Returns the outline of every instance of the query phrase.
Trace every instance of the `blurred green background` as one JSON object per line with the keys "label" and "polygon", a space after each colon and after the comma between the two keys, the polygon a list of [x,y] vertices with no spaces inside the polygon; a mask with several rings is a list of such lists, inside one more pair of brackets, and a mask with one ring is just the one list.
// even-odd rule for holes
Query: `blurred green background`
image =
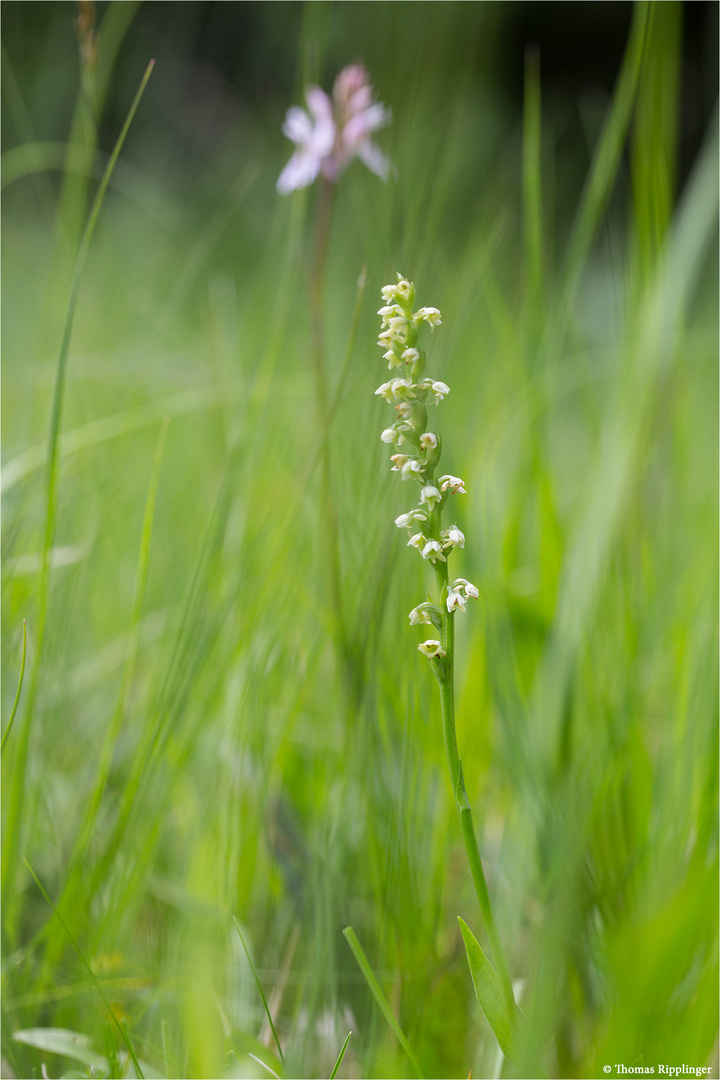
{"label": "blurred green background", "polygon": [[[467,480],[456,518],[468,541],[452,569],[478,584],[482,598],[458,619],[457,734],[498,924],[535,1053],[551,1077],[602,1077],[604,1064],[711,1066],[717,1076],[717,3],[159,3],[96,4],[96,65],[82,62],[72,3],[3,3],[3,457],[2,728],[13,709],[26,618],[27,664],[19,710],[3,756],[3,1076],[132,1075],[121,1027],[149,1077],[270,1076],[250,1053],[287,1077],[328,1077],[347,1031],[354,1031],[340,1077],[414,1076],[413,1068],[375,1004],[340,931],[353,925],[426,1077],[519,1075],[502,1057],[473,993],[456,916],[482,934],[445,768],[436,688],[406,614],[431,588],[431,575],[392,523],[415,496],[391,474],[379,434],[392,415],[372,391],[388,376],[376,344],[381,287],[400,269],[444,318],[430,340],[429,370],[452,389],[433,419],[444,440],[444,469]],[[340,67],[362,59],[394,120],[377,138],[396,166],[385,185],[355,161],[337,187],[330,230],[324,316],[328,389],[339,403],[327,436],[341,578],[342,627],[328,585],[320,468],[325,434],[317,425],[308,294],[316,189],[280,198],[274,184],[292,149],[279,127],[309,81],[329,89]],[[64,384],[56,509],[45,577],[48,435],[72,270],[92,198],[149,58],[157,61],[101,207],[79,292]],[[286,1055],[282,1068],[232,916],[241,924]],[[40,879],[63,921],[44,900],[23,859]],[[61,1045],[60,1028],[85,1038]]]}

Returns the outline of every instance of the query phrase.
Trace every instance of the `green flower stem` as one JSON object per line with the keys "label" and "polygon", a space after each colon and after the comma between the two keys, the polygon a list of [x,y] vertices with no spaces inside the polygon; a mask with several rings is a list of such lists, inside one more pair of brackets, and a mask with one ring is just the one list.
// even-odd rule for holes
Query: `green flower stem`
{"label": "green flower stem", "polygon": [[455,719],[454,678],[454,612],[447,613],[448,569],[446,563],[435,562],[434,566],[440,601],[441,615],[441,644],[446,657],[430,661],[440,689],[442,726],[448,766],[466,852],[489,943],[511,1016],[515,1015],[516,1007],[509,970],[498,933],[475,832],[471,808],[466,791],[461,761],[458,750]]}

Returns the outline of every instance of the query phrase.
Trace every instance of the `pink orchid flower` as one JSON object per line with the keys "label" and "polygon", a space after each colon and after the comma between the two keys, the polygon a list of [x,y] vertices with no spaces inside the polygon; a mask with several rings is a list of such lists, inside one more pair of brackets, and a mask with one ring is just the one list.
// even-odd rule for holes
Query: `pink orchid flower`
{"label": "pink orchid flower", "polygon": [[390,122],[390,110],[380,103],[372,101],[372,89],[363,65],[351,65],[342,70],[335,81],[332,99],[318,86],[308,86],[305,94],[309,112],[296,106],[289,109],[282,130],[296,145],[297,149],[277,181],[277,189],[282,195],[311,184],[321,172],[330,182],[336,182],[353,157],[358,157],[373,172],[385,180],[390,170],[390,161],[371,139],[373,133]]}

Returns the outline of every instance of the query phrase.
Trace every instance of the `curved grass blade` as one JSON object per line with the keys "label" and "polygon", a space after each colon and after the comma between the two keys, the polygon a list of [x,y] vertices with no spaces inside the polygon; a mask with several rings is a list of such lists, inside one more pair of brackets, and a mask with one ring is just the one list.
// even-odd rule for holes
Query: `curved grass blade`
{"label": "curved grass blade", "polygon": [[278,1049],[280,1059],[284,1064],[284,1057],[277,1032],[273,1022],[269,1007],[253,962],[246,944],[237,918],[233,915],[233,919],[254,978],[259,992],[266,1015],[276,1044]]}
{"label": "curved grass blade", "polygon": [[332,1071],[328,1080],[335,1080],[343,1059],[352,1034],[351,1030],[346,1037],[335,1063]]}
{"label": "curved grass blade", "polygon": [[60,922],[83,965],[86,969],[96,989],[100,995],[121,1038],[126,1047],[136,1073],[138,1080],[145,1080],[128,1035],[113,1012],[109,1002],[83,953],[57,908],[27,860],[24,857],[23,861],[43,896]]}
{"label": "curved grass blade", "polygon": [[281,1080],[280,1075],[276,1072],[256,1055],[252,1053],[249,1053],[248,1056],[262,1066],[267,1072],[269,1074],[277,1080]]}
{"label": "curved grass blade", "polygon": [[26,657],[26,622],[23,618],[23,640],[21,664],[18,686],[10,717],[0,745],[0,757],[4,750],[13,725],[19,702],[23,683]]}
{"label": "curved grass blade", "polygon": [[423,1080],[423,1075],[417,1060],[388,1003],[378,982],[373,973],[366,956],[352,927],[346,927],[343,931],[343,935],[348,943],[368,985],[378,1005],[412,1064],[418,1076]]}

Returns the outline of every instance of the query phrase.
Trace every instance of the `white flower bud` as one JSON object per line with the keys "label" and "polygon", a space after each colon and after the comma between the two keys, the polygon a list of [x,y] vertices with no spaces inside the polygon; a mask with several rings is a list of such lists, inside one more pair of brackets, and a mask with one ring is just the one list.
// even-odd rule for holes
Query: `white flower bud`
{"label": "white flower bud", "polygon": [[397,283],[383,286],[381,290],[382,296],[388,305],[398,298],[408,301],[412,293],[413,287],[411,283],[407,281],[399,274]]}
{"label": "white flower bud", "polygon": [[442,647],[440,641],[434,639],[430,639],[418,645],[418,650],[424,655],[429,658],[440,658],[445,656],[446,652]]}
{"label": "white flower bud", "polygon": [[401,355],[401,359],[407,363],[411,363],[416,362],[419,358],[419,352],[417,348],[412,347],[404,350]]}
{"label": "white flower bud", "polygon": [[431,511],[435,504],[440,501],[442,497],[441,494],[434,485],[425,485],[421,490],[421,502],[426,504]]}
{"label": "white flower bud", "polygon": [[431,620],[428,612],[420,607],[415,607],[409,614],[409,620],[411,625],[422,624],[430,624]]}
{"label": "white flower bud", "polygon": [[383,430],[380,437],[383,443],[394,443],[398,438],[398,432],[394,428],[390,427]]}
{"label": "white flower bud", "polygon": [[396,526],[401,527],[409,527],[415,522],[423,522],[427,521],[427,515],[422,511],[418,509],[415,509],[405,514],[401,514],[395,521]]}
{"label": "white flower bud", "polygon": [[438,442],[437,436],[431,432],[426,432],[420,436],[420,444],[422,449],[426,450],[430,449],[433,450],[437,448]]}

